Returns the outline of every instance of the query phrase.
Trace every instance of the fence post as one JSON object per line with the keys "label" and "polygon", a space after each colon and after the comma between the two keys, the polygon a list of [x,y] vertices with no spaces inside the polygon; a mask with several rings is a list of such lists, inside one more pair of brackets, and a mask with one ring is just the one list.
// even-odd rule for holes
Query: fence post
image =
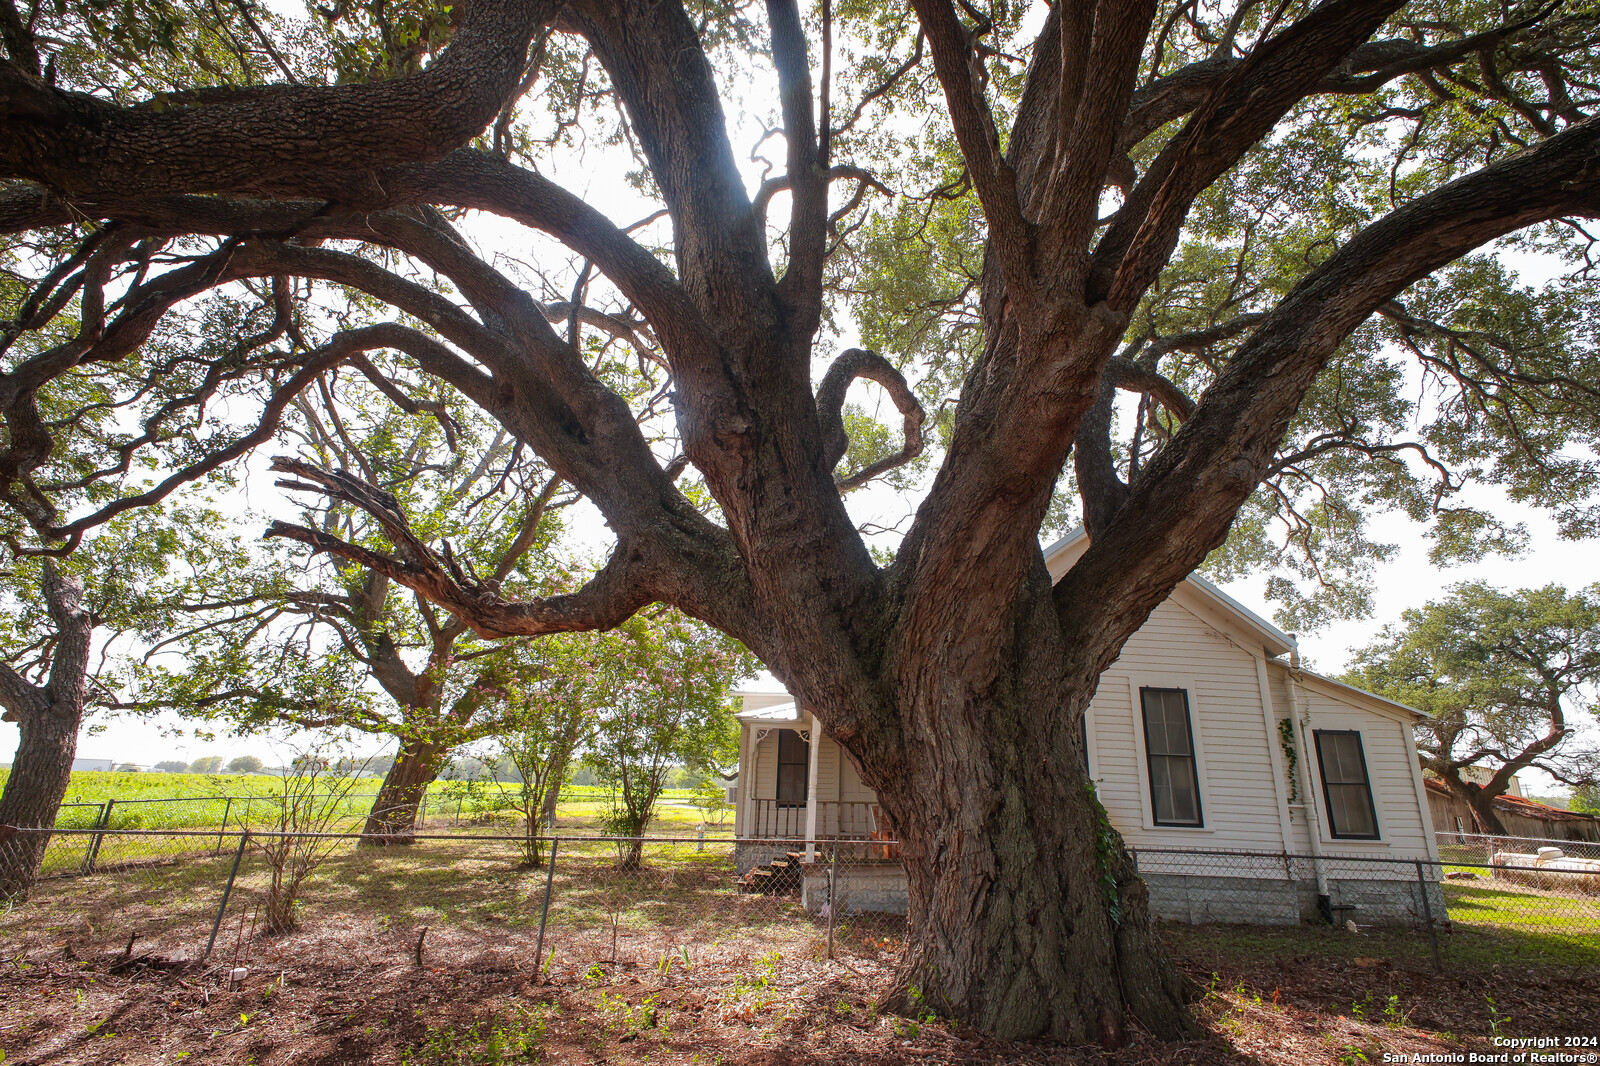
{"label": "fence post", "polygon": [[111,815],[116,799],[111,797],[102,807],[101,815],[84,864],[83,873],[87,875],[93,873],[99,849],[103,838],[103,834],[109,824]]}
{"label": "fence post", "polygon": [[[96,837],[91,835],[86,846],[84,860],[80,864],[80,873],[87,874],[90,870],[90,850],[94,845]],[[97,812],[92,821],[91,830],[98,830],[104,825],[105,803],[98,805]]]}
{"label": "fence post", "polygon": [[1428,896],[1428,887],[1424,873],[1422,860],[1415,860],[1415,866],[1419,890],[1421,896],[1423,913],[1425,918],[1432,956],[1436,970],[1443,971],[1442,963],[1431,911],[1431,903]]}
{"label": "fence post", "polygon": [[702,852],[705,850],[705,823],[703,822],[698,825],[698,834],[697,851]]}
{"label": "fence post", "polygon": [[835,903],[837,870],[839,843],[836,837],[833,845],[828,882],[828,915],[827,938],[827,958],[832,960],[834,956]]}
{"label": "fence post", "polygon": [[552,835],[547,871],[547,880],[542,907],[541,918],[535,953],[535,983],[542,983],[542,952],[552,891],[559,838]]}
{"label": "fence post", "polygon": [[205,951],[202,957],[202,962],[209,958],[220,928],[250,834],[246,828],[241,834],[237,852],[219,906]]}
{"label": "fence post", "polygon": [[214,854],[220,854],[228,820],[231,810],[232,796],[226,798],[225,810],[218,836]]}

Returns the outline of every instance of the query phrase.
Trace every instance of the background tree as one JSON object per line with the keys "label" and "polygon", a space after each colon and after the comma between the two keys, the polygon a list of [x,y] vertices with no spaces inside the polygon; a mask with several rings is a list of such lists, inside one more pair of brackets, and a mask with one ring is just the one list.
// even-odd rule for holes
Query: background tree
{"label": "background tree", "polygon": [[[158,586],[172,571],[182,529],[201,528],[218,520],[214,513],[186,511],[169,516],[154,510],[127,515],[107,526],[90,544],[64,559],[28,555],[15,560],[0,576],[0,702],[5,720],[18,725],[19,743],[0,796],[0,825],[28,828],[53,826],[68,785],[84,716],[95,706],[114,703],[120,657],[107,649],[122,637],[145,637],[161,623]],[[0,856],[0,898],[25,895],[35,878],[48,838],[31,834],[20,838]]]}
{"label": "background tree", "polygon": [[[1600,772],[1600,748],[1581,732],[1600,706],[1600,585],[1570,593],[1555,585],[1508,594],[1478,582],[1456,585],[1447,597],[1404,612],[1401,624],[1386,627],[1381,638],[1357,653],[1348,681],[1425,711],[1430,717],[1417,727],[1421,765],[1470,806],[1479,832],[1504,835],[1506,830],[1493,803],[1508,790],[1510,778],[1531,766],[1571,785],[1591,784]],[[1488,773],[1481,784],[1463,775],[1470,766]]]}
{"label": "background tree", "polygon": [[[74,496],[58,467],[105,468],[100,438],[40,411],[126,411],[147,378],[106,376],[171,335],[196,373],[182,397],[228,394],[263,420],[240,420],[233,443],[272,433],[274,404],[331,368],[380,347],[474,402],[601,511],[614,542],[609,560],[579,588],[517,596],[454,565],[454,550],[358,474],[295,468],[296,477],[362,508],[388,540],[359,543],[312,524],[271,528],[411,588],[488,639],[609,628],[664,602],[743,641],[814,711],[878,795],[903,840],[911,926],[891,1006],[919,1003],[997,1034],[1117,1042],[1135,1020],[1164,1037],[1192,1031],[1183,987],[1154,941],[1143,888],[1126,854],[1098,847],[1104,818],[1085,786],[1078,727],[1103,669],[1174,586],[1239,530],[1247,564],[1286,547],[1359,570],[1363,507],[1410,512],[1457,556],[1517,539],[1451,500],[1460,479],[1500,480],[1582,531],[1593,494],[1594,374],[1584,220],[1600,212],[1594,11],[1397,0],[1222,6],[1100,0],[1027,18],[1019,5],[914,0],[911,9],[770,3],[697,16],[677,2],[472,0],[392,34],[359,2],[298,26],[258,25],[232,67],[178,61],[239,28],[196,3],[176,21],[135,3],[92,22],[73,4],[6,27],[0,219],[40,256],[19,256],[0,480],[22,550],[78,536],[110,506]],[[920,361],[834,346],[830,318],[854,290],[829,273],[883,210],[947,202],[961,239],[960,331],[934,371],[948,384],[925,440]],[[670,377],[677,446],[640,426],[637,397],[597,375],[571,322],[608,312],[651,341]],[[913,515],[871,544],[845,493],[934,444],[940,453]],[[637,155],[638,223],[613,220],[556,182],[606,139]],[[1519,231],[1575,273],[1546,292],[1477,284],[1470,255]],[[881,386],[904,427],[899,450],[853,469],[846,398],[860,377]],[[1037,543],[1069,461],[1090,548],[1053,588]],[[280,305],[321,307],[285,345],[237,343],[260,329],[155,330],[225,298],[275,330]],[[530,249],[573,293],[566,335],[553,328],[541,282],[521,267]],[[484,214],[543,233],[495,248],[462,231]],[[875,158],[928,159],[891,177],[896,200],[873,196]],[[1412,369],[1391,360],[1365,323],[1391,321]],[[1408,489],[1408,454],[1434,471],[1437,492]],[[1432,388],[1427,404],[1404,408],[1416,367]],[[1288,538],[1254,536],[1265,515],[1288,520]],[[144,45],[96,52],[102,38]]]}
{"label": "background tree", "polygon": [[597,671],[589,684],[594,720],[585,755],[603,788],[609,789],[608,810],[600,823],[608,834],[632,839],[619,849],[621,867],[635,870],[642,864],[644,837],[655,817],[657,802],[680,766],[696,772],[719,771],[737,759],[738,732],[729,697],[730,688],[756,671],[758,664],[738,643],[673,612],[654,616],[639,614],[594,642]]}
{"label": "background tree", "polygon": [[227,772],[237,774],[253,774],[261,772],[264,767],[262,760],[252,755],[238,756],[230,761],[227,767]]}
{"label": "background tree", "polygon": [[189,764],[182,760],[164,760],[155,764],[153,769],[171,773],[183,773],[188,771]]}
{"label": "background tree", "polygon": [[[478,715],[520,668],[521,646],[481,641],[461,619],[439,614],[427,599],[396,586],[387,575],[342,559],[295,574],[291,552],[250,550],[238,545],[226,565],[197,579],[185,605],[189,617],[153,649],[152,667],[144,676],[137,705],[146,708],[171,707],[248,730],[284,724],[311,729],[344,728],[399,741],[397,755],[387,769],[363,832],[375,843],[406,842],[427,788],[445,766],[452,750],[497,728]],[[300,442],[307,461],[281,459],[291,489],[310,487],[293,475],[324,479],[323,468],[361,473],[332,475],[359,486],[371,483],[389,507],[402,508],[451,546],[453,566],[503,587],[537,591],[565,578],[556,550],[559,511],[576,498],[505,431],[392,369],[363,359],[364,374],[328,374],[309,396],[296,398],[281,432]],[[387,533],[342,491],[302,513],[302,521],[353,542],[388,547]],[[388,393],[406,396],[410,411],[392,405]]]}
{"label": "background tree", "polygon": [[194,760],[188,767],[189,772],[197,774],[216,774],[222,770],[224,763],[223,757],[219,755],[207,755]]}

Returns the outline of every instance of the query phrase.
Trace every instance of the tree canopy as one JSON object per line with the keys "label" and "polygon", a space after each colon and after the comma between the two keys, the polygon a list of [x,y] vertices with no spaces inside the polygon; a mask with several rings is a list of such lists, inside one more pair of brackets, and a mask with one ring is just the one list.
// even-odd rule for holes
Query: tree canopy
{"label": "tree canopy", "polygon": [[[1505,827],[1493,810],[1493,800],[1507,791],[1510,777],[1532,767],[1572,786],[1593,785],[1600,772],[1600,750],[1592,737],[1600,691],[1600,586],[1569,593],[1558,585],[1506,593],[1479,582],[1454,586],[1449,596],[1405,612],[1400,624],[1387,627],[1380,639],[1359,652],[1347,681],[1424,711],[1428,716],[1416,730],[1423,766],[1470,803],[1483,832],[1504,833]],[[1487,772],[1486,781],[1469,781],[1462,771],[1472,766]]]}
{"label": "tree canopy", "polygon": [[[359,373],[402,410],[447,388],[482,412],[600,511],[612,539],[609,558],[574,588],[517,590],[461,564],[437,530],[371,473],[288,460],[296,480],[365,514],[372,535],[283,521],[270,531],[408,588],[485,639],[608,629],[661,602],[743,641],[813,710],[877,793],[902,839],[913,923],[893,1003],[918,1002],[996,1033],[1117,1041],[1134,1018],[1163,1036],[1189,1031],[1182,983],[1161,960],[1132,861],[1101,841],[1104,817],[1085,788],[1078,726],[1101,672],[1173,587],[1198,566],[1288,568],[1275,589],[1295,618],[1362,609],[1359,574],[1386,550],[1365,533],[1369,511],[1392,507],[1428,524],[1441,560],[1516,546],[1522,533],[1453,496],[1470,479],[1555,510],[1573,535],[1592,527],[1596,386],[1588,220],[1600,212],[1597,16],[1591,6],[1371,0],[1216,5],[1100,0],[1070,7],[916,0],[908,5],[477,0],[448,6],[347,3],[292,21],[253,7],[141,0],[110,8],[1,6],[0,228],[8,234],[0,489],[14,551],[66,553],[107,520],[218,470],[275,436],[295,401],[335,372]],[[876,542],[851,490],[884,476],[916,488],[915,511]],[[1073,502],[1092,543],[1052,586],[1038,544]],[[1570,276],[1530,289],[1507,266],[1511,251],[1537,253]],[[597,353],[616,346],[653,386],[633,390],[608,376]],[[847,396],[864,379],[893,407],[889,432]],[[630,193],[596,187],[593,161],[624,176]],[[838,351],[853,321],[867,346]]]}

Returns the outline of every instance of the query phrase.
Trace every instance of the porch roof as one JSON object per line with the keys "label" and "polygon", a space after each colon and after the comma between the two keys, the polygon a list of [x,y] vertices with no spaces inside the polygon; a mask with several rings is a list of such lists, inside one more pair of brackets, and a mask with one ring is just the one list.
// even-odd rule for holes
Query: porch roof
{"label": "porch roof", "polygon": [[799,721],[801,716],[800,711],[795,702],[786,703],[739,712],[736,717],[742,721],[752,722],[757,721]]}

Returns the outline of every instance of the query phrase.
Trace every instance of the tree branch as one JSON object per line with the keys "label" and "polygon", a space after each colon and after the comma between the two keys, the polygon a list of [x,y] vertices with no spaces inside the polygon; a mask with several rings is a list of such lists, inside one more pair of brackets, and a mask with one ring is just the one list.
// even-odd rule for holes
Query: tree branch
{"label": "tree branch", "polygon": [[1090,288],[1090,300],[1103,297],[1111,309],[1129,313],[1169,258],[1193,199],[1230,167],[1386,19],[1405,0],[1344,0],[1322,5],[1284,31],[1256,47],[1215,89],[1178,135],[1159,154],[1094,252]]}
{"label": "tree branch", "polygon": [[273,521],[265,536],[295,540],[312,548],[313,553],[326,553],[347,559],[409,588],[456,615],[482,637],[495,637],[612,628],[655,599],[649,588],[649,570],[640,554],[621,540],[607,565],[578,592],[516,602],[500,597],[497,581],[475,582],[447,556],[435,551],[414,535],[394,496],[345,474],[328,471],[289,457],[276,457],[270,467],[300,480],[278,482],[285,488],[319,492],[355,506],[377,520],[395,546],[395,555],[385,555],[301,526]]}
{"label": "tree branch", "polygon": [[61,91],[6,61],[0,63],[0,176],[33,180],[71,195],[127,195],[170,193],[234,193],[307,180],[337,185],[342,202],[357,204],[382,193],[371,172],[389,165],[440,158],[481,131],[519,81],[532,35],[559,9],[552,0],[470,0],[452,45],[423,72],[404,78],[357,85],[251,87],[208,97],[203,106],[122,108],[89,95]]}
{"label": "tree branch", "polygon": [[887,391],[903,417],[904,445],[895,454],[876,461],[848,476],[834,476],[841,493],[850,491],[916,458],[923,450],[922,426],[926,415],[902,374],[882,356],[864,349],[852,348],[841,353],[829,367],[817,389],[816,397],[817,415],[822,426],[823,460],[826,469],[832,471],[848,450],[849,443],[842,417],[845,394],[855,379],[873,380]]}
{"label": "tree branch", "polygon": [[[1055,587],[1058,615],[1073,632],[1098,633],[1109,627],[1131,633],[1182,578],[1223,541],[1237,510],[1272,466],[1273,455],[1307,388],[1348,333],[1411,283],[1481,244],[1513,230],[1560,215],[1600,215],[1600,120],[1591,120],[1418,198],[1367,227],[1305,278],[1276,307],[1241,348],[1170,443],[1150,462],[1128,499],[1080,561]],[[1080,664],[1099,673],[1105,662]]]}

